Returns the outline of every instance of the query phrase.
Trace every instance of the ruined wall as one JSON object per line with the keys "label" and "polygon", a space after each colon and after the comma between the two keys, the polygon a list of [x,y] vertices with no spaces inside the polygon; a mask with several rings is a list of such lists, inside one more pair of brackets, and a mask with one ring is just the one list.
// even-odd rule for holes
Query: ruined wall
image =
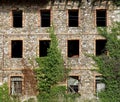
{"label": "ruined wall", "polygon": [[[75,2],[68,2],[67,4],[64,2],[60,3],[56,2],[52,5],[51,4],[42,6],[36,4],[32,5],[33,4],[21,5],[9,5],[1,4],[0,7],[0,60],[0,69],[4,69],[3,81],[6,77],[7,82],[8,81],[10,80],[8,79],[10,75],[15,75],[19,74],[23,75],[22,70],[23,69],[27,67],[31,68],[35,67],[35,63],[34,65],[29,64],[30,59],[34,60],[35,57],[39,55],[39,40],[46,40],[50,39],[49,37],[49,33],[47,32],[48,28],[46,27],[40,27],[40,9],[50,9],[51,11],[51,21],[54,25],[55,29],[55,33],[57,36],[59,43],[59,47],[63,56],[65,63],[66,67],[73,69],[71,70],[70,75],[75,75],[80,76],[81,82],[79,86],[79,92],[84,96],[93,97],[95,85],[94,83],[95,77],[94,79],[95,73],[90,70],[94,68],[94,65],[93,67],[94,61],[85,54],[91,54],[95,55],[95,40],[98,39],[105,39],[98,35],[97,29],[95,23],[95,13],[96,9],[107,9],[107,26],[111,25],[113,21],[120,21],[120,12],[119,8],[115,8],[108,3],[107,7],[104,3],[100,5],[98,4],[94,5],[94,6],[87,2],[83,2],[80,6],[77,1]],[[11,58],[11,40],[23,40],[23,58]],[[79,57],[77,58],[68,58],[67,55],[67,40],[79,40]],[[21,28],[13,28],[12,25],[12,10],[16,9],[17,8],[24,11],[23,12],[23,27]],[[69,9],[78,9],[79,11],[79,26],[77,27],[68,27],[68,13],[67,13]],[[1,82],[3,78],[0,78]],[[0,76],[2,76],[1,73]]]}

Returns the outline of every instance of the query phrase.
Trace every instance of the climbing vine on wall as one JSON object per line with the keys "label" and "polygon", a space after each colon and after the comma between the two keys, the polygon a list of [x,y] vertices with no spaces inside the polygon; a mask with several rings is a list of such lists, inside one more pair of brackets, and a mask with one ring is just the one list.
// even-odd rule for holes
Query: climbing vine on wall
{"label": "climbing vine on wall", "polygon": [[51,40],[50,44],[50,48],[48,48],[47,55],[46,57],[40,57],[36,59],[37,62],[39,67],[36,70],[36,75],[38,83],[38,88],[40,92],[42,92],[49,93],[50,89],[56,84],[64,78],[65,74],[64,64],[63,59],[61,55],[61,53],[59,49],[58,48],[58,42],[55,34],[54,33],[54,27],[51,27],[49,30]]}
{"label": "climbing vine on wall", "polygon": [[120,37],[119,39],[120,35],[120,23],[118,22],[116,22],[109,30],[105,28],[102,28],[98,29],[98,30],[100,34],[100,35],[104,36],[107,40],[106,48],[108,52],[108,55],[103,55],[95,57],[92,58],[94,59],[96,63],[99,68],[99,72],[103,75],[103,82],[104,82],[106,86],[104,91],[99,93],[100,100],[103,102],[120,102],[120,97],[119,99],[120,95]]}

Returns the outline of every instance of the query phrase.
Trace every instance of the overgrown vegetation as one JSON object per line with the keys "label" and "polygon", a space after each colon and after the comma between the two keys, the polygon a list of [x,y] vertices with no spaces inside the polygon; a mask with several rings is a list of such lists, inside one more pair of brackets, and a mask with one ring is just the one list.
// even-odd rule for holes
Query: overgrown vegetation
{"label": "overgrown vegetation", "polygon": [[120,102],[120,37],[119,39],[120,35],[120,23],[118,22],[117,22],[110,28],[109,32],[106,28],[102,28],[98,29],[99,33],[107,39],[106,50],[107,48],[108,54],[109,55],[104,55],[104,54],[100,56],[96,57],[94,57],[94,59],[96,62],[99,68],[99,72],[101,73],[103,77],[103,81],[105,84],[106,85],[105,90],[99,93],[99,97],[101,102]]}
{"label": "overgrown vegetation", "polygon": [[5,84],[4,82],[4,84],[0,86],[0,102],[20,102],[19,97],[17,96],[10,96],[9,93],[9,89],[6,82]]}
{"label": "overgrown vegetation", "polygon": [[8,92],[9,94],[7,84],[2,84],[4,85],[0,86],[0,101],[2,102],[4,99],[4,102],[6,102],[10,101],[10,98]]}
{"label": "overgrown vegetation", "polygon": [[62,58],[60,50],[58,48],[58,42],[55,34],[54,33],[54,27],[51,27],[49,30],[51,40],[50,44],[50,48],[48,48],[47,55],[46,57],[40,57],[36,59],[36,60],[38,64],[39,68],[36,69],[36,73],[38,82],[38,88],[41,94],[41,92],[49,93],[52,87],[58,83],[58,82],[63,80],[65,76],[65,72],[63,71],[65,71],[64,66],[63,58]]}
{"label": "overgrown vegetation", "polygon": [[120,0],[112,0],[115,5],[120,6]]}
{"label": "overgrown vegetation", "polygon": [[62,58],[60,50],[58,48],[58,42],[55,34],[54,33],[54,27],[51,27],[49,30],[51,40],[50,44],[50,48],[48,48],[47,56],[45,57],[40,57],[36,59],[36,60],[38,64],[39,68],[35,69],[38,82],[38,88],[39,92],[38,99],[39,102],[74,102],[76,97],[78,96],[75,94],[66,94],[66,86],[60,86],[59,87],[58,82],[60,82],[66,79],[67,78],[68,70],[65,70],[63,58]]}
{"label": "overgrown vegetation", "polygon": [[49,93],[42,93],[38,95],[38,102],[75,102],[76,99],[80,97],[79,94],[71,93],[67,94],[69,93],[66,93],[66,87],[64,86],[56,86],[52,87]]}

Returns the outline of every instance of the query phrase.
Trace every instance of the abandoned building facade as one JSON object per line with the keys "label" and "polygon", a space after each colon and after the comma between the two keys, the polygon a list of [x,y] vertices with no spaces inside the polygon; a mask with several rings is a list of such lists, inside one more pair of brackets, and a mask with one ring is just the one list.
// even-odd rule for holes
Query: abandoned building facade
{"label": "abandoned building facade", "polygon": [[[99,3],[99,0],[93,6],[90,1],[84,0],[83,1],[77,0],[68,0],[67,2],[63,0],[56,0],[53,2],[46,2],[48,3],[42,2],[38,3],[33,1],[29,3],[29,0],[17,0],[12,2],[9,0],[1,0],[0,7],[0,66],[0,85],[7,81],[9,88],[10,95],[11,94],[34,95],[36,94],[34,88],[36,85],[34,82],[34,77],[33,79],[30,77],[35,75],[30,71],[26,71],[26,69],[34,69],[36,66],[35,60],[36,56],[43,57],[47,55],[47,49],[50,44],[50,39],[49,34],[47,31],[49,27],[53,24],[55,29],[55,33],[57,37],[59,47],[65,63],[65,68],[71,68],[71,72],[69,73],[69,77],[67,81],[63,84],[71,91],[78,92],[84,97],[90,97],[90,98],[94,97],[95,92],[101,88],[99,84],[99,78],[100,74],[92,70],[96,68],[94,65],[95,63],[92,58],[85,55],[89,54],[94,55],[98,55],[103,54],[106,42],[106,39],[98,34],[97,27],[107,27],[111,25],[114,21],[120,21],[120,11],[118,7],[113,6],[111,2],[104,1]],[[32,85],[30,79],[32,79],[33,84]],[[102,87],[105,86],[101,83]]]}

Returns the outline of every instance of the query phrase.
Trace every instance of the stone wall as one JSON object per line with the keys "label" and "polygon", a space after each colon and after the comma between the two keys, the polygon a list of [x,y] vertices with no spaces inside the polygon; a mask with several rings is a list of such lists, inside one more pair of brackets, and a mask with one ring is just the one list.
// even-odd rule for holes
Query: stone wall
{"label": "stone wall", "polygon": [[[26,68],[26,66],[30,68],[34,68],[36,65],[35,63],[34,66],[29,63],[29,59],[35,60],[34,59],[35,57],[39,55],[39,40],[46,40],[50,39],[49,37],[49,33],[47,32],[48,28],[40,27],[40,19],[39,21],[40,15],[40,9],[50,9],[51,11],[51,21],[54,25],[55,29],[55,33],[57,36],[59,43],[59,47],[63,56],[65,62],[66,68],[70,68],[72,69],[70,73],[70,75],[75,75],[80,76],[81,84],[80,82],[79,88],[79,92],[85,97],[93,97],[95,85],[95,73],[90,70],[95,68],[93,67],[94,61],[89,57],[85,55],[87,54],[91,54],[95,55],[95,40],[98,39],[105,39],[99,35],[97,31],[97,29],[95,25],[95,13],[96,9],[107,9],[107,22],[109,27],[111,25],[113,21],[120,21],[120,12],[119,8],[114,7],[109,4],[108,2],[107,8],[105,4],[105,3],[99,5],[99,4],[94,5],[94,6],[87,2],[83,2],[80,6],[77,1],[75,2],[70,2],[66,3],[64,2],[60,3],[56,2],[52,5],[50,4],[42,6],[36,4],[12,5],[1,4],[0,7],[0,64],[0,70],[4,70],[3,81],[5,77],[6,78],[9,78],[10,75],[14,75],[21,74],[22,69]],[[72,40],[72,39],[76,40],[76,39],[80,41],[79,46],[79,54],[80,54],[78,58],[68,58],[67,55],[67,40]],[[11,58],[11,40],[23,40],[23,58]],[[12,25],[12,10],[16,9],[17,8],[24,11],[23,12],[23,27],[21,28],[13,28]],[[68,15],[67,11],[70,9],[78,9],[79,11],[79,26],[77,27],[68,27]],[[0,76],[2,76],[1,73],[3,72],[0,72]],[[1,81],[3,80],[0,77]]]}

